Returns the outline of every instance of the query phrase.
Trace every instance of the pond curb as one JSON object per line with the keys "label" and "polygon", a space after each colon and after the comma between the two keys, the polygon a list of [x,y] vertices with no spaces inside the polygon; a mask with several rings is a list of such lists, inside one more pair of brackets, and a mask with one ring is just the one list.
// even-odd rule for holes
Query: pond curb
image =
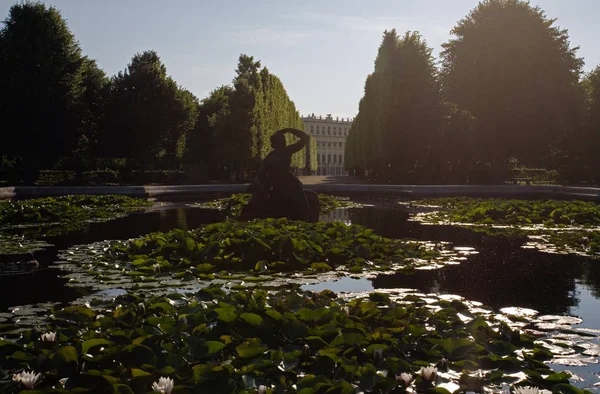
{"label": "pond curb", "polygon": [[[305,185],[305,188],[321,193],[364,196],[382,196],[405,197],[411,198],[455,196],[486,197],[555,198],[600,201],[600,188],[560,186],[484,185],[388,185],[366,184],[322,184]],[[198,196],[225,195],[246,192],[249,184],[213,184],[209,185],[137,186],[30,186],[4,187],[0,188],[0,199],[47,197],[54,196],[79,194],[96,195],[116,194],[135,197],[162,198],[180,198]]]}

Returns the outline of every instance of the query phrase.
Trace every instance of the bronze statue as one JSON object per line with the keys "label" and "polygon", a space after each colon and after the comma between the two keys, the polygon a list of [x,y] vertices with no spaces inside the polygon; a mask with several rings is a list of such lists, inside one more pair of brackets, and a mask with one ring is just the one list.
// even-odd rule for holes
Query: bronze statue
{"label": "bronze statue", "polygon": [[[251,201],[242,211],[241,219],[246,219],[272,217],[278,218],[285,217],[291,220],[317,221],[320,211],[320,206],[317,194],[312,191],[304,189],[302,183],[291,170],[291,159],[293,154],[303,149],[310,140],[309,136],[301,130],[291,128],[287,128],[275,132],[270,139],[273,150],[266,156],[251,187],[252,197]],[[285,133],[290,133],[298,137],[298,141],[290,145],[286,145]]]}

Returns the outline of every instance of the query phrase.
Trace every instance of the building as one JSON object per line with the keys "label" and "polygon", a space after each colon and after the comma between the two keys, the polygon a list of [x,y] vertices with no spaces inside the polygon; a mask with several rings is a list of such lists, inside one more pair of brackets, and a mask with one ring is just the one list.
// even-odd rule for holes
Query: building
{"label": "building", "polygon": [[326,117],[315,116],[314,113],[306,117],[301,117],[304,124],[304,131],[311,134],[315,139],[317,147],[317,154],[318,168],[317,175],[345,175],[347,174],[344,168],[344,154],[347,138],[352,121],[350,118],[333,118],[331,114],[327,114]]}

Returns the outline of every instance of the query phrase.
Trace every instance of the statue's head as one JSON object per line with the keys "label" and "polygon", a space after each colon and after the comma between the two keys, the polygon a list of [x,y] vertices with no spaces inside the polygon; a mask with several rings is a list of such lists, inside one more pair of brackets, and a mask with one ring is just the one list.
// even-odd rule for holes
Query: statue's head
{"label": "statue's head", "polygon": [[281,149],[285,147],[286,146],[286,142],[284,134],[280,133],[275,133],[270,137],[271,145],[273,149]]}

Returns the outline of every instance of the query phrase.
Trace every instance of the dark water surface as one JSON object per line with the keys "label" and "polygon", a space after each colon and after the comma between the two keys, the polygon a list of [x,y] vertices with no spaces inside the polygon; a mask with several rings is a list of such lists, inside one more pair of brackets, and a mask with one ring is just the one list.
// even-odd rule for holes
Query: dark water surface
{"label": "dark water surface", "polygon": [[[519,247],[526,241],[524,237],[491,236],[458,227],[424,225],[408,221],[409,212],[392,201],[375,200],[369,202],[375,205],[359,209],[339,210],[321,218],[327,221],[336,220],[363,225],[386,237],[451,242],[456,246],[474,247],[479,253],[471,256],[460,264],[439,270],[422,270],[412,274],[380,275],[374,280],[346,280],[305,287],[316,290],[327,288],[338,291],[358,291],[382,288],[409,288],[431,293],[456,294],[471,300],[478,301],[496,309],[509,306],[532,308],[543,314],[570,314],[582,316],[586,327],[600,328],[600,261],[572,255],[553,255]],[[12,306],[44,302],[68,302],[86,294],[86,289],[64,287],[65,280],[57,277],[58,270],[46,268],[55,261],[59,250],[63,250],[73,245],[85,244],[110,239],[127,239],[156,231],[167,231],[174,228],[194,228],[202,224],[219,221],[223,218],[218,212],[190,207],[178,202],[109,222],[92,223],[84,230],[46,240],[55,246],[35,254],[41,268],[35,272],[11,276],[2,275],[2,265],[19,260],[27,260],[26,256],[0,257],[0,311]]]}

